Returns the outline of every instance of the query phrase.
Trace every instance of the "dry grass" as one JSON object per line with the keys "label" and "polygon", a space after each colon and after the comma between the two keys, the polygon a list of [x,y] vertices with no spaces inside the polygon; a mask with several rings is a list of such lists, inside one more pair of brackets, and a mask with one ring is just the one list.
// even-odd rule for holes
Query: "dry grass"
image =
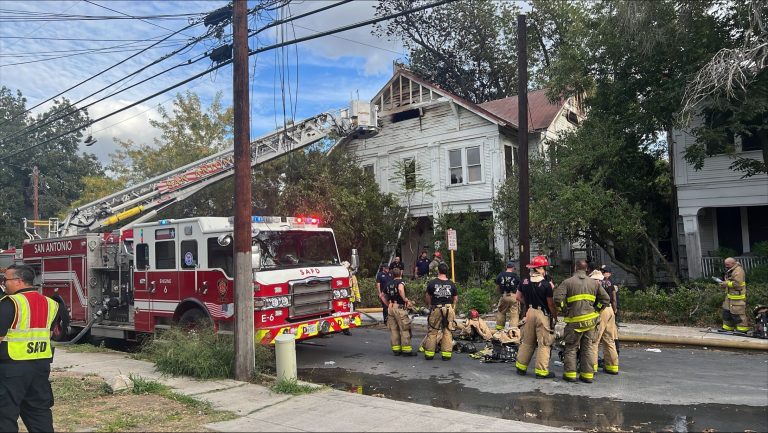
{"label": "dry grass", "polygon": [[[53,411],[55,431],[97,431],[101,432],[124,431],[202,431],[205,424],[234,418],[232,413],[213,410],[209,406],[194,400],[168,398],[160,394],[148,393],[138,394],[128,393],[112,394],[104,381],[98,376],[85,376],[67,372],[52,372],[51,377],[55,400]],[[21,431],[25,431],[22,423],[20,423]]]}

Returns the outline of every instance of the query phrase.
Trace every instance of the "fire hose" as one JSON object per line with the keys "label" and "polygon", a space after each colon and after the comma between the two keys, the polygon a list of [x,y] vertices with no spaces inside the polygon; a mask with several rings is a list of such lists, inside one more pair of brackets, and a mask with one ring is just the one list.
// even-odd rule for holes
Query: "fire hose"
{"label": "fire hose", "polygon": [[89,332],[93,325],[102,321],[105,314],[103,313],[107,311],[107,306],[104,306],[94,313],[92,318],[80,332],[74,337],[68,341],[56,341],[52,343],[54,347],[61,345],[68,345],[77,343],[80,340]]}

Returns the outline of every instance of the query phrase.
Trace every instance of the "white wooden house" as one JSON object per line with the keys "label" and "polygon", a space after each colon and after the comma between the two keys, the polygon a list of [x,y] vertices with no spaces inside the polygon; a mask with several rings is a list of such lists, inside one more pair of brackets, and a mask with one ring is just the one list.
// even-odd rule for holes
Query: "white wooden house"
{"label": "white wooden house", "polygon": [[[751,253],[756,242],[768,241],[768,178],[765,174],[742,179],[742,174],[729,168],[734,158],[725,154],[718,154],[705,159],[703,169],[697,170],[683,159],[685,149],[697,141],[691,131],[701,124],[702,120],[699,116],[688,129],[674,130],[674,179],[677,190],[679,214],[683,224],[679,224],[680,265],[683,275],[692,278],[710,277],[716,274],[722,262],[716,253],[721,247],[736,251],[737,258],[747,269],[761,262],[768,262],[766,258],[756,257]],[[765,134],[757,134],[747,138],[737,136],[730,137],[736,149],[736,156],[742,156],[763,161],[763,148],[768,145]]]}
{"label": "white wooden house", "polygon": [[[343,150],[353,152],[360,158],[363,168],[373,175],[383,192],[399,193],[401,182],[391,181],[396,161],[415,161],[421,177],[430,181],[433,186],[431,195],[419,194],[411,202],[411,214],[419,219],[416,230],[406,236],[401,248],[403,261],[407,266],[406,273],[410,273],[417,254],[423,247],[433,251],[434,245],[427,245],[432,236],[432,227],[428,217],[436,217],[441,214],[465,211],[469,207],[485,216],[492,215],[492,199],[515,162],[517,147],[518,102],[516,96],[480,104],[475,104],[442,89],[398,65],[392,77],[370,101],[377,108],[381,131],[373,137],[352,139],[341,144]],[[529,144],[531,153],[543,151],[548,139],[555,137],[561,131],[576,127],[583,116],[573,100],[562,100],[552,104],[548,101],[543,90],[529,92]],[[493,241],[494,248],[508,258],[512,250],[507,236],[497,231]]]}

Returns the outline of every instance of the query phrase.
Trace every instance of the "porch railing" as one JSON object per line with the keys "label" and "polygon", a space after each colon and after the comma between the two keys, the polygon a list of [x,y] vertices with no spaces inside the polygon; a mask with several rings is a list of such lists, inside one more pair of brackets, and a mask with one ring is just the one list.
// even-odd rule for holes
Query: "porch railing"
{"label": "porch railing", "polygon": [[[720,277],[724,271],[723,259],[719,257],[702,257],[702,269],[704,278],[716,277]],[[733,258],[740,262],[746,272],[748,272],[753,268],[759,265],[768,264],[768,257],[758,256],[741,256]]]}

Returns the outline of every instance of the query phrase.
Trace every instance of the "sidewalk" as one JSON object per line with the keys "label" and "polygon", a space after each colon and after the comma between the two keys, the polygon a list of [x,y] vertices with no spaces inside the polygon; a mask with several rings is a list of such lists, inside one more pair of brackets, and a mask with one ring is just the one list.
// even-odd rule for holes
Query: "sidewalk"
{"label": "sidewalk", "polygon": [[131,375],[158,381],[173,388],[176,392],[210,402],[214,408],[236,413],[240,418],[206,425],[209,430],[225,432],[268,431],[395,431],[403,432],[480,431],[536,432],[561,431],[573,431],[542,425],[514,421],[423,405],[327,389],[310,394],[295,396],[274,393],[263,386],[228,379],[203,381],[182,377],[167,377],[156,371],[152,363],[133,359],[122,353],[67,353],[63,346],[56,350],[53,368],[85,374],[96,374],[107,380],[118,374]]}
{"label": "sidewalk", "polygon": [[[685,345],[739,349],[761,350],[768,351],[768,340],[734,335],[722,334],[715,332],[706,332],[707,328],[647,324],[629,323],[620,322],[619,327],[619,341]],[[382,314],[377,312],[363,314],[363,323],[371,323],[371,317],[382,322]],[[423,316],[414,316],[413,321],[415,325],[427,326],[427,318]],[[495,328],[495,321],[489,314],[484,317],[491,330]]]}

